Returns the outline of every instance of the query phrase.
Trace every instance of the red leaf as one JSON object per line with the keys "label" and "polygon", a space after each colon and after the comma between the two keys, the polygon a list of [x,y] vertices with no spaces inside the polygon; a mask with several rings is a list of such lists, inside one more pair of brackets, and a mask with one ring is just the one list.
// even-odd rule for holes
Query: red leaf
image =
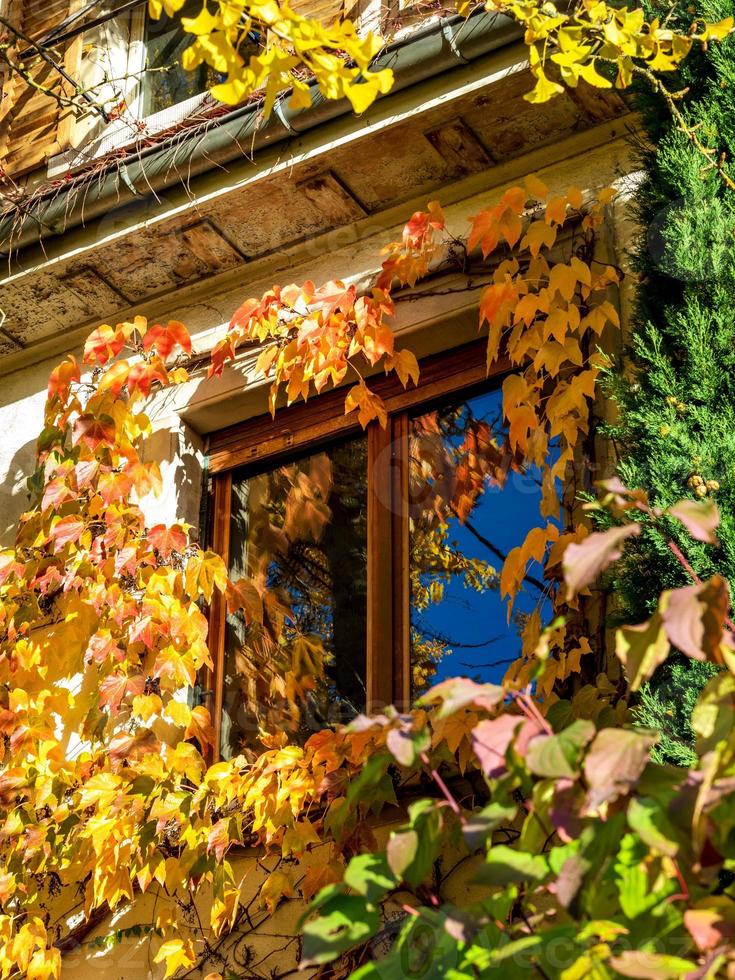
{"label": "red leaf", "polygon": [[138,759],[148,754],[155,754],[160,752],[160,742],[152,732],[146,729],[142,729],[132,734],[121,732],[112,739],[109,744],[108,754],[113,770],[117,769],[123,761]]}
{"label": "red leaf", "polygon": [[162,386],[168,385],[169,377],[164,365],[160,358],[154,358],[151,362],[141,361],[134,363],[129,369],[127,381],[128,392],[132,395],[136,390],[146,397],[150,394],[153,383],[158,380]]}
{"label": "red leaf", "polygon": [[145,682],[143,675],[135,675],[131,677],[112,673],[101,682],[99,690],[99,700],[100,706],[109,708],[112,715],[118,712],[122,699],[128,695],[135,696],[143,693]]}

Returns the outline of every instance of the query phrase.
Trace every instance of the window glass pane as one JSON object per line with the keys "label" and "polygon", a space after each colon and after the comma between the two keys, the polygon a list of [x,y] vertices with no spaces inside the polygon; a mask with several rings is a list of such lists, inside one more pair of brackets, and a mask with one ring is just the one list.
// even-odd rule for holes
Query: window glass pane
{"label": "window glass pane", "polygon": [[[221,750],[224,758],[232,757],[257,735],[258,728],[276,732],[288,728],[302,740],[326,725],[349,720],[366,706],[367,474],[367,442],[363,436],[257,475],[234,473],[230,538],[230,578],[252,582],[262,595],[267,587],[266,630],[246,620],[242,612],[227,617]],[[296,683],[299,687],[297,716],[289,715],[288,704]]]}
{"label": "window glass pane", "polygon": [[520,633],[527,617],[539,603],[544,604],[544,585],[534,577],[540,567],[531,565],[521,593],[517,596],[511,621],[507,617],[507,604],[500,599],[499,574],[505,554],[522,543],[528,531],[539,524],[540,482],[539,472],[508,472],[504,479],[502,393],[496,390],[458,401],[412,418],[409,433],[410,608],[412,696],[417,697],[435,683],[451,676],[467,676],[479,681],[500,681],[508,666],[521,652]]}
{"label": "window glass pane", "polygon": [[181,17],[196,17],[202,9],[201,0],[187,0],[183,8],[172,18],[163,13],[157,21],[149,17],[146,21],[146,67],[154,70],[145,72],[143,79],[143,117],[150,115],[203,93],[222,80],[223,76],[204,63],[191,73],[181,67],[181,55],[194,39],[192,35],[184,30],[180,22]]}

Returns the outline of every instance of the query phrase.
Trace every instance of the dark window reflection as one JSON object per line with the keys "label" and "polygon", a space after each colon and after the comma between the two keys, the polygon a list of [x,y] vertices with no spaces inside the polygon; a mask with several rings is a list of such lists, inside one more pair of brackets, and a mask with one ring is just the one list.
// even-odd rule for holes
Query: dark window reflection
{"label": "dark window reflection", "polygon": [[164,12],[158,20],[148,17],[146,23],[146,68],[155,70],[145,72],[143,79],[143,117],[147,116],[177,104],[205,92],[225,77],[204,63],[192,72],[185,71],[181,65],[182,52],[192,44],[194,36],[184,30],[180,22],[181,17],[194,18],[202,11],[202,0],[187,0],[183,8],[171,19]]}
{"label": "dark window reflection", "polygon": [[[226,759],[252,742],[259,729],[273,731],[288,729],[302,739],[328,724],[346,721],[366,707],[367,447],[364,436],[257,475],[234,473],[230,538],[230,578],[244,581],[255,596],[266,596],[265,625],[247,621],[242,612],[227,616],[224,703],[221,752]],[[299,707],[295,715],[289,706],[295,699]]]}
{"label": "dark window reflection", "polygon": [[[509,624],[506,603],[500,599],[499,576],[505,554],[522,543],[528,531],[539,524],[540,484],[539,473],[507,471],[503,456],[504,435],[501,392],[497,390],[446,405],[411,419],[409,442],[411,663],[412,691],[414,698],[439,681],[451,676],[467,676],[480,681],[498,681],[521,652],[520,634],[527,617],[544,598],[543,582],[527,580],[514,605],[514,612]],[[540,574],[540,568],[531,566],[528,575]]]}

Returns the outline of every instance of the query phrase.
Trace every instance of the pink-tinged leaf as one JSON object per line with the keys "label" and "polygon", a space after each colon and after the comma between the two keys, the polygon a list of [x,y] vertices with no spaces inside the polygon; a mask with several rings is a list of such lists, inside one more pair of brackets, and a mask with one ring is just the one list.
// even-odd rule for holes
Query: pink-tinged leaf
{"label": "pink-tinged leaf", "polygon": [[47,483],[44,489],[41,506],[44,510],[49,507],[57,507],[64,502],[75,498],[75,494],[68,485],[65,477],[57,477]]}
{"label": "pink-tinged leaf", "polygon": [[505,713],[495,718],[481,721],[472,731],[472,742],[473,748],[483,771],[488,778],[497,778],[506,771],[506,753],[514,738],[517,752],[523,757],[531,739],[542,733],[542,728],[537,722],[520,715]]}
{"label": "pink-tinged leaf", "polygon": [[735,905],[732,900],[724,896],[709,897],[701,903],[702,907],[688,909],[684,914],[684,923],[699,949],[704,952],[708,952],[720,946],[732,946],[735,936]]}
{"label": "pink-tinged leaf", "polygon": [[711,544],[717,544],[718,540],[715,532],[721,522],[718,508],[715,502],[711,500],[683,500],[669,508],[668,513],[680,521],[695,540]]}
{"label": "pink-tinged leaf", "polygon": [[74,470],[78,489],[82,490],[91,483],[99,468],[99,462],[95,459],[80,461],[75,465]]}
{"label": "pink-tinged leaf", "polygon": [[[116,661],[122,661],[125,656],[124,652],[118,647],[109,631],[106,630],[101,633],[94,634],[90,639],[86,649],[85,660],[92,661],[99,664],[105,661],[108,657],[112,656]],[[127,683],[131,680],[123,675],[122,680]],[[106,681],[112,679],[108,677]]]}
{"label": "pink-tinged leaf", "polygon": [[148,351],[152,346],[165,361],[177,345],[189,355],[192,350],[192,343],[187,329],[181,321],[171,320],[164,326],[156,323],[149,327],[143,339],[143,346]]}
{"label": "pink-tinged leaf", "polygon": [[221,819],[212,826],[208,836],[207,849],[208,854],[214,852],[218,862],[221,862],[230,844],[229,825],[229,819]]}
{"label": "pink-tinged leaf", "polygon": [[720,660],[719,648],[723,640],[723,628],[729,605],[729,595],[727,585],[721,576],[716,575],[706,582],[666,592],[661,599],[661,616],[669,642],[684,654],[696,660]]}
{"label": "pink-tinged leaf", "polygon": [[569,908],[584,882],[585,876],[592,866],[590,861],[579,854],[572,854],[565,861],[554,883],[550,886],[550,890],[564,908]]}
{"label": "pink-tinged leaf", "polygon": [[563,560],[564,579],[570,595],[574,595],[597,580],[599,576],[608,566],[621,557],[623,544],[627,539],[640,534],[640,526],[636,523],[631,523],[602,532],[595,532],[589,535],[579,543],[572,543],[565,550]]}
{"label": "pink-tinged leaf", "polygon": [[428,728],[415,731],[408,727],[392,728],[385,739],[387,747],[395,759],[403,766],[408,768],[414,765],[422,752],[426,752],[430,748],[431,740]]}
{"label": "pink-tinged leaf", "polygon": [[557,779],[554,785],[554,793],[549,808],[549,817],[560,838],[566,844],[578,838],[582,831],[584,823],[581,813],[584,800],[584,792],[579,783],[571,779]]}
{"label": "pink-tinged leaf", "polygon": [[50,538],[58,548],[63,548],[66,544],[77,541],[81,536],[84,530],[85,525],[83,520],[78,517],[72,516],[67,516],[54,523],[49,534]]}
{"label": "pink-tinged leaf", "polygon": [[649,760],[651,747],[658,741],[657,735],[632,729],[606,728],[597,733],[584,762],[584,774],[589,790],[587,805],[590,811],[596,810],[601,804],[629,791],[637,782]]}
{"label": "pink-tinged leaf", "polygon": [[354,305],[356,294],[356,289],[354,285],[347,287],[340,281],[329,281],[321,286],[312,296],[309,303],[310,307],[315,305],[319,307],[320,311],[325,319],[337,311],[346,311]]}
{"label": "pink-tinged leaf", "polygon": [[441,682],[430,689],[430,691],[419,699],[418,704],[424,706],[435,704],[441,704],[436,716],[441,719],[465,708],[470,707],[491,710],[503,701],[505,694],[503,687],[495,684],[480,684],[467,678],[457,677]]}
{"label": "pink-tinged leaf", "polygon": [[704,975],[697,970],[692,961],[671,955],[640,950],[626,950],[611,957],[609,963],[617,973],[624,977],[636,978],[636,980],[679,980],[687,977],[696,978]]}
{"label": "pink-tinged leaf", "polygon": [[168,558],[173,551],[183,552],[187,546],[188,542],[187,536],[183,530],[179,525],[173,525],[169,527],[163,524],[159,524],[150,529],[147,534],[147,540],[150,545],[157,550],[163,558]]}
{"label": "pink-tinged leaf", "polygon": [[19,574],[23,572],[23,566],[15,560],[15,552],[5,552],[0,555],[0,586],[4,584],[12,573]]}
{"label": "pink-tinged leaf", "polygon": [[107,707],[112,714],[116,714],[123,699],[127,696],[133,697],[143,693],[145,686],[145,679],[142,674],[130,676],[115,674],[111,674],[101,682],[99,690],[99,699],[100,707]]}

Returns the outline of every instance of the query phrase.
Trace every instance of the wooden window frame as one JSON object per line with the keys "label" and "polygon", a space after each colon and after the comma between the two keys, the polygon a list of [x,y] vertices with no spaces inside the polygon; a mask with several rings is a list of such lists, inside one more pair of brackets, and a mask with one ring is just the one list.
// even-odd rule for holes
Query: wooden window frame
{"label": "wooden window frame", "polygon": [[[370,387],[384,399],[389,421],[383,429],[376,421],[367,426],[368,468],[367,569],[367,710],[373,712],[393,703],[402,711],[410,706],[409,610],[409,526],[407,510],[409,414],[456,394],[502,378],[512,367],[504,358],[488,369],[486,362],[487,340],[482,339],[421,360],[419,384],[405,390],[394,376],[371,380]],[[208,451],[212,512],[208,545],[229,564],[232,471],[245,465],[262,463],[265,470],[303,451],[316,450],[338,438],[363,433],[355,414],[344,415],[345,388],[337,388],[298,405],[276,411],[276,416],[261,415],[217,432],[210,437]],[[226,603],[222,594],[215,593],[209,612],[209,647],[214,669],[206,671],[203,682],[212,710],[217,755],[220,747],[224,685]]]}

